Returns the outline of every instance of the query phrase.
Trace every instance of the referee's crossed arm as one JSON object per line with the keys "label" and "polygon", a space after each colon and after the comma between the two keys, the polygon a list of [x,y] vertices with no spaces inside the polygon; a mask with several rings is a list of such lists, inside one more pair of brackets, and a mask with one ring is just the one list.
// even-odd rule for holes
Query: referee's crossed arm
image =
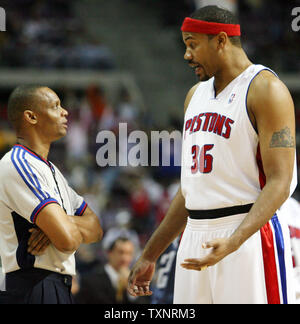
{"label": "referee's crossed arm", "polygon": [[60,205],[54,203],[46,206],[40,213],[36,220],[36,224],[45,234],[56,248],[63,253],[72,253],[76,251],[81,243],[89,244],[90,243],[94,243],[98,241],[102,238],[102,230],[99,224],[98,218],[92,210],[87,206],[83,215],[81,216],[68,216]]}

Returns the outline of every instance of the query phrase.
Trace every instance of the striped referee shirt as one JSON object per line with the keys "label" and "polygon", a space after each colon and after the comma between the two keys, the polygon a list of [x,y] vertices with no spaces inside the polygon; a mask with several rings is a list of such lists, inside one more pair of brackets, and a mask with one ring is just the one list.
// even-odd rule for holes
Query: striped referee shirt
{"label": "striped referee shirt", "polygon": [[83,198],[78,195],[75,191],[71,189],[63,175],[51,162],[44,159],[29,149],[21,145],[17,144],[0,160],[0,253],[2,261],[2,265],[5,273],[11,272],[21,269],[27,269],[32,267],[45,269],[63,274],[75,275],[75,261],[74,254],[66,254],[59,251],[51,243],[42,256],[34,256],[27,252],[28,245],[27,243],[31,233],[27,231],[33,227],[38,216],[45,206],[54,203],[59,204],[65,211],[69,215],[74,215],[81,216],[84,212],[87,206]]}

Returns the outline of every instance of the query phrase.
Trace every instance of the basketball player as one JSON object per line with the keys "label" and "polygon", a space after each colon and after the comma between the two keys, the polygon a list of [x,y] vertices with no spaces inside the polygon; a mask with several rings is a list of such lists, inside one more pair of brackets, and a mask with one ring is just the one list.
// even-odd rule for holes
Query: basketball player
{"label": "basketball player", "polygon": [[174,281],[176,262],[176,258],[180,236],[179,238],[178,236],[164,252],[157,261],[156,272],[156,279],[154,283],[152,283],[152,289],[151,304],[173,304],[174,285]]}
{"label": "basketball player", "polygon": [[47,87],[35,86],[22,86],[15,89],[9,98],[8,107],[8,116],[16,131],[18,142],[3,158],[0,162],[0,250],[3,268],[6,274],[6,290],[4,302],[8,303],[37,304],[72,304],[71,287],[72,277],[75,273],[75,264],[74,253],[81,243],[92,243],[100,240],[102,236],[102,230],[97,217],[80,196],[72,190],[59,170],[47,159],[51,143],[65,136],[67,132],[67,120],[68,112],[61,107],[61,103],[56,93]]}
{"label": "basketball player", "polygon": [[208,6],[198,10],[190,17],[185,19],[181,30],[186,49],[184,57],[201,81],[189,91],[186,99],[183,137],[181,186],[164,219],[147,244],[141,256],[131,271],[128,288],[132,295],[151,295],[150,284],[158,257],[180,233],[184,230],[177,257],[174,294],[174,303],[293,303],[294,299],[290,246],[288,228],[278,209],[292,193],[296,185],[295,148],[295,122],[293,101],[287,88],[269,68],[251,63],[241,46],[240,35],[240,26],[234,14],[215,6]]}

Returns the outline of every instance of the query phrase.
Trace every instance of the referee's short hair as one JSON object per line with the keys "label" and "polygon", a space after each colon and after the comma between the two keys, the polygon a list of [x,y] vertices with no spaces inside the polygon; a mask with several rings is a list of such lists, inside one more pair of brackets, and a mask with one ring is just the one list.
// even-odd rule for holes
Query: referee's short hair
{"label": "referee's short hair", "polygon": [[14,89],[9,98],[8,103],[7,111],[8,119],[16,130],[20,129],[23,112],[28,109],[29,110],[37,110],[37,96],[38,90],[46,87],[39,85],[22,85]]}

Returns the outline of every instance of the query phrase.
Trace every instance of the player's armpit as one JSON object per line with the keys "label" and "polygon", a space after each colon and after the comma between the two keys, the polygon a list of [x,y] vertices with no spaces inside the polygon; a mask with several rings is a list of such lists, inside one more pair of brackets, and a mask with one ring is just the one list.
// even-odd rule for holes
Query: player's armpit
{"label": "player's armpit", "polygon": [[70,220],[68,216],[61,207],[60,205],[56,204],[50,204],[45,207],[39,214],[36,220],[36,224],[45,234],[49,239],[54,246],[60,251],[66,253],[72,253],[77,250],[79,246],[83,240],[82,236],[76,225],[72,222]]}

